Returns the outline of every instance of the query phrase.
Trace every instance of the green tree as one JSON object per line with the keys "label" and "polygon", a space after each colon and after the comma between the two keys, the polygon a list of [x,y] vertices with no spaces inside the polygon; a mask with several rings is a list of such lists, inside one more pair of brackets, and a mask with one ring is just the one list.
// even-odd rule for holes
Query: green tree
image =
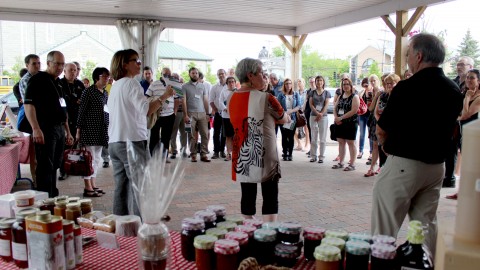
{"label": "green tree", "polygon": [[211,68],[211,67],[208,63],[207,67],[207,71],[204,75],[205,80],[211,83],[212,85],[216,83],[217,78],[216,74],[213,74]]}
{"label": "green tree", "polygon": [[309,77],[314,76],[321,75],[325,78],[327,87],[338,87],[338,81],[334,77],[334,71],[338,77],[343,73],[349,73],[349,63],[348,59],[332,59],[320,54],[316,50],[312,50],[311,46],[305,45],[302,50],[302,72],[304,78],[307,82]]}
{"label": "green tree", "polygon": [[187,65],[187,66],[186,70],[181,73],[180,75],[184,80],[186,82],[190,81],[190,79],[188,71],[190,68],[195,67],[195,63],[193,62],[189,62]]}
{"label": "green tree", "polygon": [[474,66],[476,67],[480,64],[480,60],[479,59],[480,55],[478,41],[473,38],[469,29],[468,29],[458,49],[458,55],[461,56],[468,56],[474,59]]}
{"label": "green tree", "polygon": [[11,77],[15,83],[19,82],[20,78],[21,79],[19,75],[20,70],[25,67],[25,65],[23,60],[20,56],[16,56],[18,57],[15,57],[15,64],[12,66],[11,71],[5,70],[3,71],[3,75]]}
{"label": "green tree", "polygon": [[[92,80],[92,74],[94,69],[95,69],[97,65],[98,64],[90,60],[87,60],[85,67],[82,68],[82,71],[80,76],[83,80],[83,78],[87,78],[90,80]],[[91,81],[91,84],[93,84],[93,81]]]}
{"label": "green tree", "polygon": [[285,45],[281,44],[283,45],[277,46],[272,48],[272,54],[270,54],[274,57],[284,57],[286,54],[286,49]]}
{"label": "green tree", "polygon": [[378,78],[381,78],[382,74],[383,75],[376,61],[372,61],[374,62],[371,64],[369,68],[369,72],[368,76],[374,74],[378,76]]}

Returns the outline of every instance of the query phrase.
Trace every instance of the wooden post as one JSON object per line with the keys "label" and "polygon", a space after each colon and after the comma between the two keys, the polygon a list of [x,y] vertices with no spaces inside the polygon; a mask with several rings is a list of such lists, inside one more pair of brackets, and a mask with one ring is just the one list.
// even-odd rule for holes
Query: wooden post
{"label": "wooden post", "polygon": [[300,36],[292,36],[292,43],[289,42],[283,35],[279,35],[279,39],[280,38],[282,42],[291,53],[292,54],[291,65],[292,67],[291,74],[290,78],[294,81],[295,81],[299,78],[301,78],[301,49],[308,34],[304,34]]}

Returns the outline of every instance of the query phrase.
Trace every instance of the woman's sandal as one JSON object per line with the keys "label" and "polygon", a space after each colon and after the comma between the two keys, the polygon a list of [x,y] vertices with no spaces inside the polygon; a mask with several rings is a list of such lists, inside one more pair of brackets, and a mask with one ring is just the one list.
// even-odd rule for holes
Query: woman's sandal
{"label": "woman's sandal", "polygon": [[355,166],[350,164],[348,166],[344,168],[344,171],[351,171],[355,170]]}
{"label": "woman's sandal", "polygon": [[94,190],[94,191],[84,189],[83,197],[100,197],[103,195],[98,193]]}
{"label": "woman's sandal", "polygon": [[367,173],[363,175],[366,177],[370,177],[375,175],[377,173],[373,172],[370,168]]}
{"label": "woman's sandal", "polygon": [[357,155],[357,159],[361,159],[363,156],[363,152],[361,152]]}
{"label": "woman's sandal", "polygon": [[340,163],[334,165],[333,164],[332,169],[337,169],[345,167],[344,166],[344,164]]}
{"label": "woman's sandal", "polygon": [[310,162],[315,162],[318,160],[316,159],[318,158],[314,157],[310,159]]}
{"label": "woman's sandal", "polygon": [[93,187],[94,191],[100,194],[106,194],[103,190],[97,187]]}

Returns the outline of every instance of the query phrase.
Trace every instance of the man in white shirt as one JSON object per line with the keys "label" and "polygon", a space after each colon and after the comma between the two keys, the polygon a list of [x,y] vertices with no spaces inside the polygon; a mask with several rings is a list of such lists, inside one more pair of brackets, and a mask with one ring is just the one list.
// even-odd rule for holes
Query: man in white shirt
{"label": "man in white shirt", "polygon": [[212,109],[212,114],[214,117],[213,129],[214,127],[213,136],[214,151],[212,159],[217,159],[220,157],[225,158],[226,156],[224,151],[225,147],[226,139],[222,133],[222,118],[221,113],[218,109],[218,100],[222,91],[226,88],[226,73],[224,69],[220,69],[217,71],[218,83],[213,86],[210,92],[209,99],[209,103]]}

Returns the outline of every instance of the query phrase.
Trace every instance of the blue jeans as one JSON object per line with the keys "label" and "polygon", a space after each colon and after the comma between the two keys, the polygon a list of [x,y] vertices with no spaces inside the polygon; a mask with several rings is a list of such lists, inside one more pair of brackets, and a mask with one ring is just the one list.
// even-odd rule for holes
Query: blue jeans
{"label": "blue jeans", "polygon": [[[365,138],[367,123],[370,113],[369,114],[368,112],[363,115],[359,115],[358,117],[359,123],[360,132],[359,145],[359,154],[362,153],[363,153]],[[370,146],[370,153],[372,153],[373,147],[373,142],[370,138],[369,140]]]}

